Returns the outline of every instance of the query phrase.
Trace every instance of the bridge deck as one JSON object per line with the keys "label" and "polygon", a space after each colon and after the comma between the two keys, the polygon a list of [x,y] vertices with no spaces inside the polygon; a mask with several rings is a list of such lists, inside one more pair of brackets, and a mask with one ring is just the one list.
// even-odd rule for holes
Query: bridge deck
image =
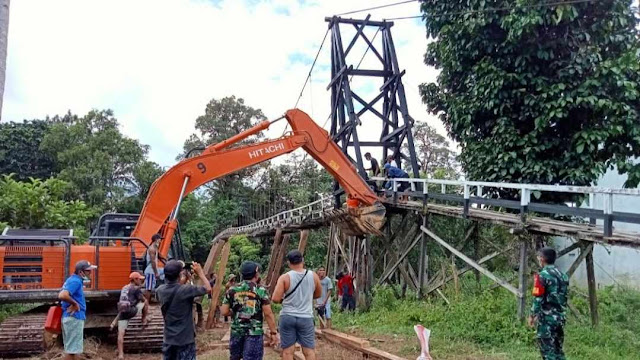
{"label": "bridge deck", "polygon": [[[537,216],[533,213],[529,213],[523,223],[520,214],[509,213],[485,209],[469,208],[467,216],[470,220],[487,222],[512,228],[526,229],[531,232],[547,235],[572,237],[577,239],[607,244],[640,247],[640,234],[617,230],[610,236],[604,236],[603,227],[586,223],[579,223],[548,218]],[[325,205],[331,200],[327,198],[297,209],[286,211],[247,226],[226,229],[219,237],[226,237],[236,234],[245,234],[256,237],[274,235],[277,228],[281,228],[284,233],[289,233],[326,226],[335,218],[334,214],[336,210],[326,206],[314,206],[319,203]],[[429,214],[433,214],[459,218],[464,218],[465,210],[463,206],[455,206],[440,204],[428,203],[426,209]],[[392,197],[383,201],[389,212],[408,211],[424,212],[424,206],[421,201],[400,201],[394,202]]]}

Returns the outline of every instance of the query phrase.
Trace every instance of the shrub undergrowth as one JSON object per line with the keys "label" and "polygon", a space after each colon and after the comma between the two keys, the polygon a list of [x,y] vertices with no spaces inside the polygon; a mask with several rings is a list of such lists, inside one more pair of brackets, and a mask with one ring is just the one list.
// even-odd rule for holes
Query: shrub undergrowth
{"label": "shrub undergrowth", "polygon": [[[409,357],[419,355],[419,348],[413,328],[414,324],[421,324],[432,330],[431,346],[433,358],[450,358],[452,354],[464,356],[463,351],[473,351],[475,356],[512,359],[539,359],[535,336],[535,332],[517,319],[516,300],[512,294],[502,289],[482,292],[474,291],[464,291],[458,294],[450,288],[444,293],[451,302],[448,306],[439,296],[417,301],[412,294],[405,299],[396,299],[392,290],[388,287],[376,288],[370,311],[357,313],[353,315],[335,312],[334,327],[345,330],[356,330],[370,336],[383,335],[404,339],[407,345],[400,351]],[[590,325],[588,302],[578,291],[571,292],[571,302],[583,315],[576,317],[570,313],[565,331],[565,351],[568,358],[579,359],[640,359],[640,292],[612,287],[598,291],[600,323],[595,329]]]}

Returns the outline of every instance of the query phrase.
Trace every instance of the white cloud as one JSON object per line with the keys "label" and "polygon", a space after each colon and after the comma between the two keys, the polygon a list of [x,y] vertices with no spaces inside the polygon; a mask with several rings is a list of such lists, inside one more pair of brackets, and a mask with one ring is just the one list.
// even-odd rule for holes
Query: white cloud
{"label": "white cloud", "polygon": [[[315,1],[281,0],[266,1],[214,0],[95,1],[83,0],[50,1],[44,0],[19,0],[11,3],[6,91],[2,119],[15,121],[64,113],[68,110],[81,114],[93,108],[112,108],[127,135],[151,146],[151,159],[165,166],[172,164],[186,137],[192,132],[195,120],[210,99],[233,95],[243,97],[249,105],[262,108],[267,116],[274,118],[293,106],[309,69],[308,58],[313,59],[327,26],[323,17],[342,12],[384,4],[386,0]],[[397,21],[392,31],[401,67],[407,70],[404,80],[411,115],[418,120],[427,120],[444,133],[442,126],[437,120],[427,115],[415,87],[421,83],[435,80],[435,71],[425,66],[421,60],[427,43],[423,26],[418,20]],[[299,106],[310,114],[321,124],[326,120],[330,108],[329,93],[324,89],[329,81],[329,38]],[[372,11],[372,19],[377,19],[420,14],[418,3]],[[272,137],[280,136],[284,124],[278,123],[267,134]],[[375,62],[375,56],[370,52],[363,63],[363,69]],[[354,62],[358,61],[364,50],[362,46],[353,49]],[[366,89],[372,86],[354,82],[354,86]],[[366,16],[362,13],[348,16],[358,18]],[[382,84],[375,83],[374,91]]]}

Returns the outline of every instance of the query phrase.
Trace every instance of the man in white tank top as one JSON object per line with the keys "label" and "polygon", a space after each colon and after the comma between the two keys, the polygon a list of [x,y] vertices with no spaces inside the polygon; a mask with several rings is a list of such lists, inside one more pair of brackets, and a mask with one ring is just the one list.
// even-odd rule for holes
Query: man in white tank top
{"label": "man in white tank top", "polygon": [[315,351],[314,300],[321,296],[322,288],[318,275],[311,271],[304,268],[304,261],[302,253],[297,250],[293,250],[287,254],[288,264],[291,270],[279,277],[272,298],[272,302],[283,304],[279,319],[279,327],[283,360],[292,360],[296,342],[301,345],[306,360],[316,360]]}

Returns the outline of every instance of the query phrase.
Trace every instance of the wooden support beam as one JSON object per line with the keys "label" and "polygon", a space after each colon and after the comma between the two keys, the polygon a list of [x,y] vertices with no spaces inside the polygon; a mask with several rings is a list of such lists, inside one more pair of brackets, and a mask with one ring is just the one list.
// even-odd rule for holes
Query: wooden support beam
{"label": "wooden support beam", "polygon": [[272,245],[269,264],[266,272],[266,276],[264,284],[270,284],[272,280],[271,276],[273,272],[274,262],[273,262],[276,258],[280,250],[280,245],[282,241],[282,228],[277,228],[274,238],[273,245]]}
{"label": "wooden support beam", "polygon": [[206,326],[207,329],[211,329],[215,322],[215,316],[216,308],[218,304],[220,292],[222,286],[228,260],[230,252],[230,248],[231,244],[227,241],[224,245],[222,251],[221,257],[218,268],[217,275],[217,279],[211,294],[212,296],[211,300],[211,304],[208,315]]}
{"label": "wooden support beam", "polygon": [[348,349],[362,353],[365,356],[371,358],[385,360],[406,360],[406,359],[370,346],[370,342],[367,340],[343,333],[330,329],[324,329],[320,330],[316,329],[316,335],[327,341],[344,347]]}
{"label": "wooden support beam", "polygon": [[[445,279],[440,270],[426,288],[428,289],[424,294],[429,294],[439,288],[443,286],[450,281],[453,280],[453,276],[446,277]],[[512,249],[509,247],[499,252],[495,252],[484,257],[479,260],[478,263],[480,265]],[[458,272],[458,276],[460,276],[474,268],[470,266],[466,266]]]}
{"label": "wooden support beam", "polygon": [[518,318],[522,321],[524,321],[526,314],[526,302],[527,280],[528,275],[527,270],[528,257],[527,253],[528,249],[528,244],[525,239],[521,239],[520,247],[518,277],[519,288],[520,294],[518,297],[518,309],[517,307]]}
{"label": "wooden support beam", "polygon": [[[426,276],[427,263],[426,262],[426,236],[422,231],[421,233],[419,253],[418,286],[417,297],[418,299],[422,298],[425,285],[427,281]],[[423,214],[422,219],[422,226],[427,227],[428,225],[428,216]]]}
{"label": "wooden support beam", "polygon": [[446,297],[442,291],[438,288],[439,289],[436,289],[437,294],[442,297],[446,304],[449,305],[450,305],[450,302]]}
{"label": "wooden support beam", "polygon": [[[587,278],[589,301],[589,305],[592,324],[593,326],[597,326],[599,322],[597,295],[596,292],[596,284],[594,268],[593,249],[590,250],[586,256],[585,260],[587,271]],[[592,248],[594,243],[591,243]]]}
{"label": "wooden support beam", "polygon": [[218,240],[213,243],[208,256],[205,262],[203,269],[204,272],[207,276],[213,272],[215,266],[215,262],[219,257],[223,247],[226,241]]}
{"label": "wooden support beam", "polygon": [[520,291],[507,282],[493,274],[492,272],[479,265],[479,264],[468,257],[440,238],[435,234],[429,230],[421,226],[421,230],[422,230],[434,240],[457,256],[471,266],[476,269],[495,282],[501,284],[501,286],[508,290],[517,296],[521,296]]}
{"label": "wooden support beam", "polygon": [[582,247],[580,253],[580,254],[572,264],[568,270],[566,275],[570,278],[577,269],[582,262],[586,257],[591,251],[592,251],[594,243],[589,243],[586,247]]}
{"label": "wooden support beam", "polygon": [[460,288],[458,272],[455,262],[455,258],[452,254],[451,258],[452,276],[453,274],[454,287],[456,292],[456,296],[460,294]]}
{"label": "wooden support beam", "polygon": [[388,268],[378,281],[378,284],[382,284],[395,270],[402,262],[408,255],[409,253],[417,243],[420,239],[420,235],[418,235],[409,245],[396,262],[392,264],[392,266]]}
{"label": "wooden support beam", "polygon": [[269,284],[269,293],[272,294],[275,289],[276,284],[279,277],[283,262],[287,249],[290,239],[290,235],[286,233],[283,237],[276,259],[271,260],[274,261],[274,265],[273,270],[271,276],[271,281]]}
{"label": "wooden support beam", "polygon": [[306,230],[302,230],[300,233],[300,238],[299,242],[298,249],[303,255],[306,247],[309,234],[309,230],[307,228]]}
{"label": "wooden support beam", "polygon": [[580,248],[581,244],[580,241],[576,241],[576,242],[558,252],[557,257],[558,258],[559,258],[571,252],[576,249]]}
{"label": "wooden support beam", "polygon": [[325,263],[325,267],[327,276],[330,276],[331,272],[331,257],[334,250],[334,242],[333,238],[334,234],[334,224],[331,224],[329,230],[329,238]]}
{"label": "wooden support beam", "polygon": [[[474,256],[474,260],[477,261],[480,259],[480,252],[479,239],[477,226],[473,226],[474,231],[473,232],[471,236],[472,236],[473,240]],[[479,271],[475,270],[476,284],[477,282],[478,289],[480,288],[481,280],[481,275]]]}

